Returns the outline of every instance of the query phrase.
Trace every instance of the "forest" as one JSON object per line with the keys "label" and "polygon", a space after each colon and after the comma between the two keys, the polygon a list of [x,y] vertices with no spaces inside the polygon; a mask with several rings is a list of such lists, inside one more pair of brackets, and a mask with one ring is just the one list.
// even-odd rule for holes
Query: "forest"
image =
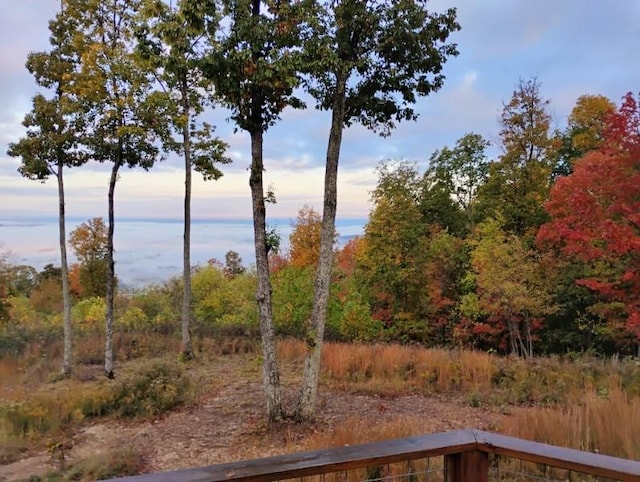
{"label": "forest", "polygon": [[[325,336],[329,341],[394,342],[432,347],[462,347],[530,357],[536,354],[635,354],[639,343],[638,300],[638,251],[640,244],[640,177],[638,169],[640,115],[636,99],[629,93],[618,107],[606,97],[586,95],[579,98],[563,131],[551,132],[548,105],[536,80],[520,82],[501,114],[500,157],[488,158],[489,141],[472,132],[431,155],[427,172],[419,172],[416,162],[386,161],[378,167],[378,183],[372,194],[374,205],[363,235],[335,250]],[[256,267],[247,268],[232,249],[224,259],[191,268],[193,333],[198,336],[225,334],[259,337],[258,315],[255,306]],[[312,310],[314,274],[318,262],[322,216],[310,206],[301,207],[286,252],[279,252],[276,236],[269,258],[276,336],[304,338],[304,325]],[[5,258],[1,266],[3,331],[41,326],[61,327],[61,268],[47,265],[40,273],[32,267],[10,265]],[[107,276],[107,227],[101,218],[86,221],[68,239],[78,261],[70,267],[69,286],[73,304],[71,314],[75,330],[98,329],[104,321],[106,306],[104,292]],[[184,289],[182,276],[137,291],[117,292],[115,303],[116,329],[177,331]]]}
{"label": "forest", "polygon": [[[19,174],[37,182],[55,180],[58,192],[60,264],[37,268],[12,264],[7,253],[0,256],[0,461],[10,463],[41,449],[57,457],[65,480],[91,479],[168,467],[157,461],[141,466],[154,455],[116,453],[107,464],[114,472],[71,475],[64,463],[76,434],[97,423],[142,420],[160,426],[176,407],[189,407],[211,422],[208,429],[241,418],[247,431],[230,445],[246,448],[274,436],[289,449],[305,448],[316,417],[334,403],[362,403],[363,422],[373,426],[395,400],[410,397],[410,413],[437,404],[434,395],[444,396],[457,415],[443,414],[441,426],[423,428],[429,414],[407,421],[412,430],[442,429],[477,420],[468,408],[481,409],[487,427],[541,440],[574,435],[557,443],[636,459],[639,452],[637,439],[640,332],[640,97],[631,91],[616,100],[592,93],[579,96],[566,120],[553,119],[541,78],[517,79],[501,108],[495,139],[471,132],[419,160],[391,159],[379,164],[365,233],[340,246],[336,230],[337,184],[343,131],[355,124],[387,137],[400,122],[416,121],[416,100],[439,90],[445,82],[444,65],[459,52],[450,36],[460,29],[455,8],[439,13],[427,9],[427,1],[330,1],[184,0],[65,0],[49,25],[51,50],[31,53],[25,63],[40,89],[23,121],[25,135],[9,145],[8,155],[20,160]],[[119,286],[114,259],[116,185],[124,168],[150,169],[171,155],[185,162],[183,274],[135,291]],[[192,266],[190,254],[191,186],[193,173],[213,182],[223,176],[229,147],[206,121],[213,108],[226,108],[235,127],[251,137],[250,179],[256,262],[246,267],[231,245],[224,260],[211,259],[206,266]],[[279,123],[285,109],[307,109],[307,103],[329,115],[323,207],[301,206],[285,252],[279,233],[268,226],[268,210],[278,195],[263,183],[265,131]],[[67,234],[64,174],[71,169],[83,169],[90,161],[106,165],[108,219],[92,218]],[[202,408],[226,390],[234,391],[218,411]],[[531,409],[498,426],[498,412],[509,417],[514,407]],[[335,434],[336,425],[367,435],[340,418],[326,433]],[[197,439],[200,422],[185,438],[187,445]],[[244,406],[260,411],[249,414],[232,411]],[[253,381],[261,380],[263,391],[256,396]],[[561,428],[566,418],[580,425]],[[158,445],[174,436],[158,435]],[[319,400],[319,385],[329,396]]]}

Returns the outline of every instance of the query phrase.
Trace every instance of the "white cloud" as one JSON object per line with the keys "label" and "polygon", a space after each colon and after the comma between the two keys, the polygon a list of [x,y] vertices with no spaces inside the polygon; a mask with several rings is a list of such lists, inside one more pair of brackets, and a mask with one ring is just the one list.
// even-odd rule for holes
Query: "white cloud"
{"label": "white cloud", "polygon": [[[418,122],[401,124],[389,138],[383,139],[357,125],[344,132],[339,181],[339,215],[366,215],[369,209],[369,191],[376,183],[374,168],[384,158],[403,158],[425,163],[433,150],[453,143],[466,132],[473,131],[490,138],[495,136],[501,103],[509,97],[517,79],[537,74],[543,85],[543,95],[551,99],[551,108],[561,123],[578,96],[584,93],[602,93],[617,102],[627,90],[637,90],[640,83],[640,68],[635,60],[640,39],[640,6],[627,0],[612,0],[608,2],[577,2],[573,0],[497,0],[475,1],[431,0],[429,8],[438,11],[457,5],[462,30],[451,37],[459,44],[460,56],[447,62],[443,71],[447,77],[443,89],[418,102],[416,108],[420,115]],[[0,187],[3,201],[0,216],[12,213],[55,213],[57,209],[55,185],[52,180],[43,186],[23,179],[15,170],[18,164],[3,157],[7,145],[25,132],[20,123],[37,89],[29,73],[22,67],[29,51],[47,49],[47,22],[55,13],[59,3],[43,0],[23,0],[3,9],[0,19],[0,77],[3,81],[0,97]],[[265,133],[265,184],[274,183],[279,203],[268,208],[271,214],[292,217],[305,202],[321,208],[325,153],[330,119],[329,113],[316,111],[311,101],[307,110],[285,110],[281,122]],[[247,167],[250,161],[250,137],[226,121],[230,113],[222,108],[204,116],[218,127],[217,133],[231,145],[228,155],[235,159],[233,164],[221,167],[225,175],[220,181],[205,183],[194,175],[194,206],[199,215],[250,216],[251,209]],[[181,216],[183,183],[182,162],[176,155],[149,172],[123,169],[116,193],[118,212],[128,216]],[[69,212],[81,216],[100,215],[106,211],[108,166],[91,164],[67,173]]]}

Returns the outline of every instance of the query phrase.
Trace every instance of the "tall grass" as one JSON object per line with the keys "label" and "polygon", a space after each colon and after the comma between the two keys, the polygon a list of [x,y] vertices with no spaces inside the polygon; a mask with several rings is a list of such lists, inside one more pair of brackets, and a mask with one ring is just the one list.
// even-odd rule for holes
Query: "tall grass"
{"label": "tall grass", "polygon": [[[420,435],[431,431],[428,420],[415,417],[399,417],[393,420],[377,424],[354,417],[350,417],[331,431],[315,433],[306,440],[304,446],[304,450],[318,450],[330,447],[338,447]],[[374,465],[363,469],[352,469],[347,471],[314,478],[309,480],[355,482],[365,480],[382,480],[396,478],[400,480],[443,480],[435,478],[420,478],[416,474],[441,474],[443,469],[442,457],[436,457],[432,459],[422,459],[379,466]]]}
{"label": "tall grass", "polygon": [[[514,436],[636,459],[640,459],[640,381],[640,366],[635,360],[542,358],[526,360],[467,350],[424,349],[416,346],[325,343],[322,355],[322,381],[324,388],[389,396],[408,394],[445,395],[477,407],[499,408],[513,416],[505,418],[500,430]],[[239,354],[237,362],[252,367],[251,376],[259,376],[259,341],[247,338],[199,339],[196,343],[201,364],[180,365],[177,361],[180,338],[173,334],[127,332],[117,336],[116,346],[119,372],[117,381],[107,381],[100,375],[103,352],[102,339],[98,336],[80,336],[75,344],[77,366],[72,379],[53,384],[45,383],[52,372],[57,373],[61,354],[61,341],[34,339],[22,345],[21,352],[13,356],[0,356],[0,445],[13,446],[12,451],[0,450],[0,457],[12,458],[22,450],[22,442],[62,433],[75,427],[86,418],[106,415],[151,417],[197,398],[195,388],[202,384],[193,381],[194,374],[203,374],[218,357]],[[321,432],[310,437],[303,448],[310,449],[402,437],[431,431],[427,421],[410,417],[373,425],[356,416],[348,419],[331,431]],[[304,343],[296,340],[280,340],[277,353],[287,372],[298,373],[306,352]]]}
{"label": "tall grass", "polygon": [[408,437],[428,433],[434,431],[430,428],[429,421],[421,418],[408,416],[398,417],[392,420],[373,424],[356,416],[352,416],[347,418],[336,427],[329,431],[315,433],[305,441],[304,446],[305,450],[315,450],[332,447],[339,447],[383,440]]}
{"label": "tall grass", "polygon": [[[634,360],[600,359],[573,360],[554,357],[529,360],[511,357],[502,357],[478,351],[437,349],[424,349],[416,346],[326,343],[323,348],[322,361],[323,380],[328,386],[338,389],[366,393],[393,395],[409,393],[434,394],[463,394],[473,406],[535,405],[556,406],[581,400],[585,393],[608,391],[618,388],[632,396],[640,395],[640,367]],[[297,363],[305,356],[302,342],[287,340],[279,343],[279,356],[290,362]]]}
{"label": "tall grass", "polygon": [[595,452],[640,461],[640,398],[632,398],[617,387],[605,393],[603,389],[600,394],[594,393],[586,394],[582,401],[559,408],[548,408],[538,407],[525,410],[518,410],[510,417],[505,418],[500,427],[501,432],[512,436],[591,452]]}

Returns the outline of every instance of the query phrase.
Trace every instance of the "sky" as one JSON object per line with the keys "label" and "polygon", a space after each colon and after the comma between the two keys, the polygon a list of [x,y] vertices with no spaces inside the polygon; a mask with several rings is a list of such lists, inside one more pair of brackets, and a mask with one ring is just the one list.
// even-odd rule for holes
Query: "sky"
{"label": "sky", "polygon": [[[617,103],[627,91],[640,92],[640,64],[637,59],[640,42],[640,2],[629,0],[431,0],[431,10],[442,11],[455,5],[462,30],[451,36],[461,54],[445,63],[445,87],[417,103],[418,121],[401,124],[390,137],[381,138],[358,125],[345,131],[340,164],[338,218],[366,218],[371,208],[369,193],[376,183],[375,167],[388,158],[415,161],[423,170],[433,150],[452,145],[467,132],[475,132],[496,141],[499,115],[519,79],[537,78],[541,82],[543,96],[549,99],[555,127],[562,128],[578,96],[585,94],[603,94]],[[20,219],[57,214],[57,193],[54,179],[43,184],[21,178],[17,170],[20,161],[6,156],[7,145],[25,135],[21,122],[38,89],[24,65],[28,52],[49,49],[47,23],[54,16],[60,0],[0,0],[0,219]],[[268,216],[292,219],[305,203],[321,211],[325,153],[330,117],[311,108],[302,111],[286,110],[280,123],[265,135],[265,185],[273,185],[278,203],[268,207]],[[229,143],[233,164],[223,168],[224,178],[214,182],[194,181],[193,218],[251,218],[251,203],[248,183],[250,156],[249,137],[242,132],[236,133],[221,109],[212,115],[219,136]],[[155,166],[151,172],[123,169],[116,190],[116,216],[138,218],[181,218],[184,181],[180,159],[173,158]],[[67,214],[85,219],[106,214],[108,173],[104,166],[92,164],[66,172]]]}

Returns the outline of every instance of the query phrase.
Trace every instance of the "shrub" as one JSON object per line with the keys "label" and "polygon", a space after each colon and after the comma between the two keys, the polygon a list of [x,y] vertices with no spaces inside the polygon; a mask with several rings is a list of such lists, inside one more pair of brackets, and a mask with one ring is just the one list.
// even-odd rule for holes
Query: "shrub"
{"label": "shrub", "polygon": [[12,326],[0,332],[0,359],[5,357],[12,358],[18,357],[24,350],[29,340],[27,332],[23,329]]}
{"label": "shrub", "polygon": [[93,297],[80,300],[72,309],[72,320],[78,328],[87,330],[95,328],[101,325],[104,321],[106,314],[106,304],[104,299],[99,297]]}
{"label": "shrub", "polygon": [[32,475],[28,481],[34,482],[55,481],[90,481],[107,479],[137,475],[144,471],[144,459],[143,454],[131,447],[126,447],[113,450],[71,463],[67,469],[48,473],[43,476]]}
{"label": "shrub", "polygon": [[76,401],[70,391],[65,393],[59,391],[51,394],[40,393],[23,401],[10,403],[0,407],[0,417],[4,420],[10,434],[20,439],[36,438],[43,434],[57,433],[83,420],[83,413],[76,405]]}
{"label": "shrub", "polygon": [[118,324],[126,330],[146,332],[153,326],[143,309],[135,306],[134,306],[127,309],[118,321]]}
{"label": "shrub", "polygon": [[338,329],[342,339],[355,342],[371,342],[379,339],[384,325],[378,320],[372,319],[369,305],[362,300],[357,298],[352,300],[348,300],[344,305],[341,323],[339,324]]}
{"label": "shrub", "polygon": [[17,325],[24,327],[32,327],[37,325],[39,318],[38,314],[29,300],[26,296],[21,295],[19,296],[12,296],[8,298],[9,310],[8,309],[10,321]]}
{"label": "shrub", "polygon": [[163,361],[146,362],[131,373],[122,375],[122,379],[106,383],[110,385],[109,390],[110,397],[103,399],[98,398],[98,403],[93,405],[91,411],[87,414],[98,415],[102,412],[106,413],[113,412],[120,416],[127,418],[149,418],[168,411],[190,400],[193,393],[193,384],[180,365]]}
{"label": "shrub", "polygon": [[82,383],[67,381],[48,387],[19,402],[6,403],[0,407],[0,430],[17,439],[36,439],[44,435],[57,434],[79,424],[87,417],[100,417],[111,414],[127,418],[151,418],[192,400],[195,395],[194,385],[181,366],[176,363],[158,360],[139,364],[129,372],[125,372],[116,380],[104,380],[99,383]]}
{"label": "shrub", "polygon": [[140,452],[130,447],[117,449],[85,459],[72,464],[64,474],[64,480],[75,481],[90,481],[137,475],[141,473],[144,469],[144,457]]}

